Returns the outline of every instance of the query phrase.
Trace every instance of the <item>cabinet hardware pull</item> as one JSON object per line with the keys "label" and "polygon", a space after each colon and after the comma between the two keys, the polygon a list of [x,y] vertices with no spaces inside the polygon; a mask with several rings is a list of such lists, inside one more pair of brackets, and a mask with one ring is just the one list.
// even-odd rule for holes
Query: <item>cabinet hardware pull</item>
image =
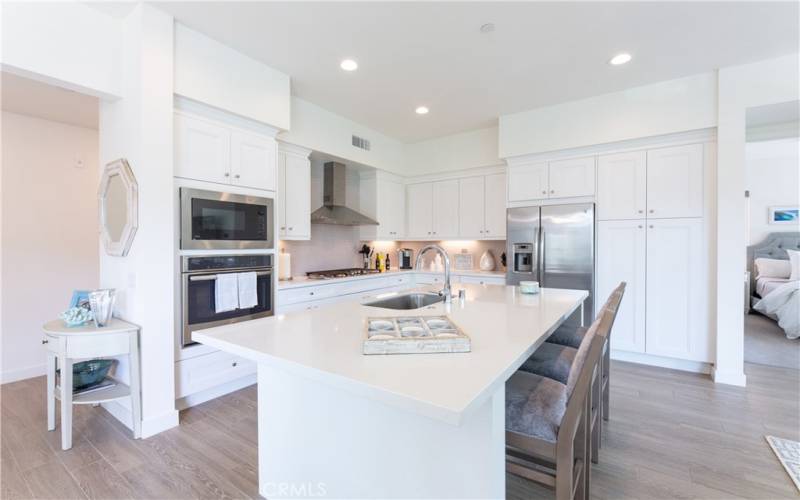
{"label": "cabinet hardware pull", "polygon": [[287,228],[291,231],[293,230],[293,227],[291,227]]}
{"label": "cabinet hardware pull", "polygon": [[313,291],[308,293],[311,295],[314,295],[314,292]]}
{"label": "cabinet hardware pull", "polygon": [[43,345],[49,343],[49,340],[44,339],[41,341]]}
{"label": "cabinet hardware pull", "polygon": [[281,229],[282,230],[286,230],[286,226],[282,226]]}
{"label": "cabinet hardware pull", "polygon": [[644,227],[642,225],[638,225],[638,229],[639,227],[640,229]]}
{"label": "cabinet hardware pull", "polygon": [[225,177],[229,177],[231,175],[227,172],[225,173],[224,174]]}
{"label": "cabinet hardware pull", "polygon": [[649,229],[650,227],[651,229],[655,227],[653,225],[649,225]]}
{"label": "cabinet hardware pull", "polygon": [[237,362],[233,362],[232,365],[232,367],[236,367],[238,364]]}
{"label": "cabinet hardware pull", "polygon": [[641,213],[639,214],[643,213],[643,210],[638,210],[638,213]]}
{"label": "cabinet hardware pull", "polygon": [[650,211],[649,209],[649,213],[652,213],[650,214],[654,213],[654,211],[652,208]]}
{"label": "cabinet hardware pull", "polygon": [[553,194],[556,192],[553,190],[551,190],[550,193]]}
{"label": "cabinet hardware pull", "polygon": [[234,176],[237,180],[238,178],[239,180],[240,176],[239,174],[235,174]]}
{"label": "cabinet hardware pull", "polygon": [[543,189],[542,194],[547,194],[547,192],[548,191],[544,190]]}

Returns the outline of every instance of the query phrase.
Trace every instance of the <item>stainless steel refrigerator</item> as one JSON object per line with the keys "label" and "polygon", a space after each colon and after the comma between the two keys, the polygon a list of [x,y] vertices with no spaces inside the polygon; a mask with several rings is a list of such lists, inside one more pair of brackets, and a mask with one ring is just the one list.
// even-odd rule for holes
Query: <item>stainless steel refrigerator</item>
{"label": "stainless steel refrigerator", "polygon": [[[507,209],[507,285],[518,285],[521,280],[538,281],[541,287],[587,290],[590,294],[584,305],[584,321],[587,326],[592,322],[594,304],[593,297],[595,274],[595,207],[593,203],[574,204],[515,208]],[[569,323],[579,322],[579,315],[573,315]]]}

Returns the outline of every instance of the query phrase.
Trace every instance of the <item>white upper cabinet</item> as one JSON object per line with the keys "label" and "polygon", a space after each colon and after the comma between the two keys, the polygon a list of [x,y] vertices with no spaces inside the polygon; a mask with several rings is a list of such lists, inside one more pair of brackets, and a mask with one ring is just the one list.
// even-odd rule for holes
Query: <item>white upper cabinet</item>
{"label": "white upper cabinet", "polygon": [[275,166],[277,145],[275,139],[236,131],[231,133],[231,175],[233,184],[260,189],[275,190],[276,176],[276,170]]}
{"label": "white upper cabinet", "polygon": [[399,182],[378,177],[361,179],[359,211],[377,220],[379,225],[366,225],[360,227],[361,240],[396,240],[405,236],[405,207],[406,199],[405,186]]}
{"label": "white upper cabinet", "polygon": [[645,352],[646,344],[645,316],[646,312],[646,232],[645,221],[635,220],[622,220],[618,221],[600,221],[597,225],[597,297],[606,298],[620,282],[625,281],[626,287],[624,299],[621,303],[615,322],[611,342],[612,349],[640,353]]}
{"label": "white upper cabinet", "polygon": [[649,150],[647,154],[647,217],[662,218],[703,217],[703,144],[693,144],[689,145]]}
{"label": "white upper cabinet", "polygon": [[595,157],[587,157],[574,159],[555,161],[549,163],[549,187],[548,198],[564,198],[590,196],[595,194]]}
{"label": "white upper cabinet", "polygon": [[508,201],[522,201],[540,199],[546,199],[549,191],[548,174],[548,167],[547,163],[536,163],[532,164],[515,165],[508,167]]}
{"label": "white upper cabinet", "polygon": [[411,184],[407,186],[407,222],[408,236],[414,238],[428,238],[432,236],[433,232],[433,196],[432,183],[428,182],[426,183]]}
{"label": "white upper cabinet", "polygon": [[175,132],[174,155],[174,168],[175,176],[185,178],[224,184],[229,184],[264,190],[275,190],[276,178],[276,143],[274,138],[243,131],[222,123],[176,112],[174,116]]}
{"label": "white upper cabinet", "polygon": [[508,201],[513,202],[559,198],[568,198],[594,196],[595,192],[595,157],[590,157],[537,163],[513,165],[508,167]]}
{"label": "white upper cabinet", "polygon": [[294,147],[288,150],[282,146],[279,150],[278,157],[278,201],[279,235],[281,239],[290,240],[310,240],[310,192],[311,188],[309,151]]}
{"label": "white upper cabinet", "polygon": [[230,141],[231,135],[229,129],[209,121],[177,113],[174,116],[174,132],[175,136],[174,155],[174,176],[220,183],[230,183]]}
{"label": "white upper cabinet", "polygon": [[703,220],[698,218],[647,220],[647,261],[646,352],[650,354],[706,362],[711,361],[711,350],[706,313],[708,305],[706,292],[708,288],[703,239]]}
{"label": "white upper cabinet", "polygon": [[506,175],[502,173],[485,176],[484,180],[485,190],[484,207],[485,211],[485,221],[483,238],[493,238],[504,239],[506,235]]}
{"label": "white upper cabinet", "polygon": [[646,217],[647,195],[647,157],[645,151],[605,155],[601,155],[598,160],[597,175],[597,208],[598,220],[642,219]]}
{"label": "white upper cabinet", "polygon": [[459,180],[435,181],[432,186],[433,200],[433,236],[436,238],[454,238],[459,236]]}
{"label": "white upper cabinet", "polygon": [[460,199],[459,206],[459,237],[467,239],[479,239],[484,237],[485,219],[485,182],[483,176],[477,176],[464,178],[459,180]]}

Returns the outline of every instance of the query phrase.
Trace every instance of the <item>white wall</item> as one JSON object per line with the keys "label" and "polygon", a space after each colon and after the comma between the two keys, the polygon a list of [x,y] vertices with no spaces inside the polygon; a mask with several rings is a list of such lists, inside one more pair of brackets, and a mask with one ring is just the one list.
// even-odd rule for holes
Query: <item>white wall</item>
{"label": "white wall", "polygon": [[716,315],[717,319],[717,363],[713,374],[716,381],[744,386],[746,381],[743,369],[743,331],[742,300],[743,274],[745,267],[747,237],[745,229],[745,201],[743,194],[745,189],[746,125],[746,108],[798,100],[800,96],[800,79],[798,75],[798,55],[794,54],[761,62],[719,69],[718,77],[718,161],[717,204],[717,238],[718,246],[716,263],[717,283]]}
{"label": "white wall", "polygon": [[717,79],[715,73],[707,73],[634,88],[622,91],[499,117],[499,157],[506,158],[522,155],[546,152],[713,127],[717,124],[716,98],[717,94]]}
{"label": "white wall", "polygon": [[800,206],[800,139],[795,137],[787,139],[753,142],[746,143],[746,164],[745,185],[750,194],[749,203],[749,246],[762,241],[769,233],[785,231],[800,231],[800,223],[792,225],[768,224],[768,209],[772,206]]}
{"label": "white wall", "polygon": [[[45,374],[45,351],[41,343],[41,326],[45,320],[54,319],[67,308],[73,289],[97,289],[99,278],[99,260],[97,238],[98,130],[3,111],[2,116],[2,241],[2,383]],[[83,160],[83,168],[75,168],[76,159]]]}
{"label": "white wall", "polygon": [[175,65],[174,90],[176,94],[282,129],[290,129],[290,77],[179,23],[175,23]]}
{"label": "white wall", "polygon": [[[279,134],[278,139],[361,164],[389,171],[401,175],[405,175],[404,144],[364,126],[335,114],[307,101],[292,96],[291,105],[291,130]],[[371,140],[371,151],[366,151],[352,146],[352,134]]]}
{"label": "white wall", "polygon": [[420,175],[453,171],[477,167],[494,166],[503,163],[498,154],[498,127],[490,127],[447,136],[405,145],[405,175]]}
{"label": "white wall", "polygon": [[126,76],[121,100],[100,102],[100,161],[102,165],[121,157],[128,160],[138,183],[139,201],[139,227],[128,256],[116,257],[100,254],[100,286],[117,289],[118,296],[115,314],[140,326],[143,412],[142,433],[146,437],[178,424],[178,415],[175,408],[174,365],[175,350],[174,321],[175,234],[173,172],[173,18],[148,4],[139,4],[123,22],[124,49],[122,59]]}
{"label": "white wall", "polygon": [[2,47],[1,60],[3,70],[11,72],[100,97],[112,98],[120,95],[122,74],[120,65],[121,39],[121,21],[79,2],[2,2]]}

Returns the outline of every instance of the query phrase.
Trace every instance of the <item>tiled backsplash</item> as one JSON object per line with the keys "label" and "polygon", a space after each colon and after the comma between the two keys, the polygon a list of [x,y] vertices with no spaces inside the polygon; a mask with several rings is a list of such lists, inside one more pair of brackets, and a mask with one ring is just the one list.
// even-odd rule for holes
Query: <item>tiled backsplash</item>
{"label": "tiled backsplash", "polygon": [[[358,252],[362,245],[366,244],[378,252],[389,252],[392,268],[397,268],[398,262],[397,249],[402,248],[410,248],[414,250],[414,260],[419,249],[432,242],[412,241],[388,241],[366,242],[360,241],[358,227],[311,224],[311,241],[281,241],[278,247],[291,254],[292,276],[300,276],[310,271],[354,267],[361,267],[363,261]],[[496,270],[501,270],[500,257],[505,250],[505,241],[486,241],[468,240],[466,241],[445,241],[435,242],[443,247],[451,257],[465,249],[473,255],[474,268],[478,269],[480,257],[488,249],[495,256]],[[427,253],[424,264],[426,269],[435,253]]]}

